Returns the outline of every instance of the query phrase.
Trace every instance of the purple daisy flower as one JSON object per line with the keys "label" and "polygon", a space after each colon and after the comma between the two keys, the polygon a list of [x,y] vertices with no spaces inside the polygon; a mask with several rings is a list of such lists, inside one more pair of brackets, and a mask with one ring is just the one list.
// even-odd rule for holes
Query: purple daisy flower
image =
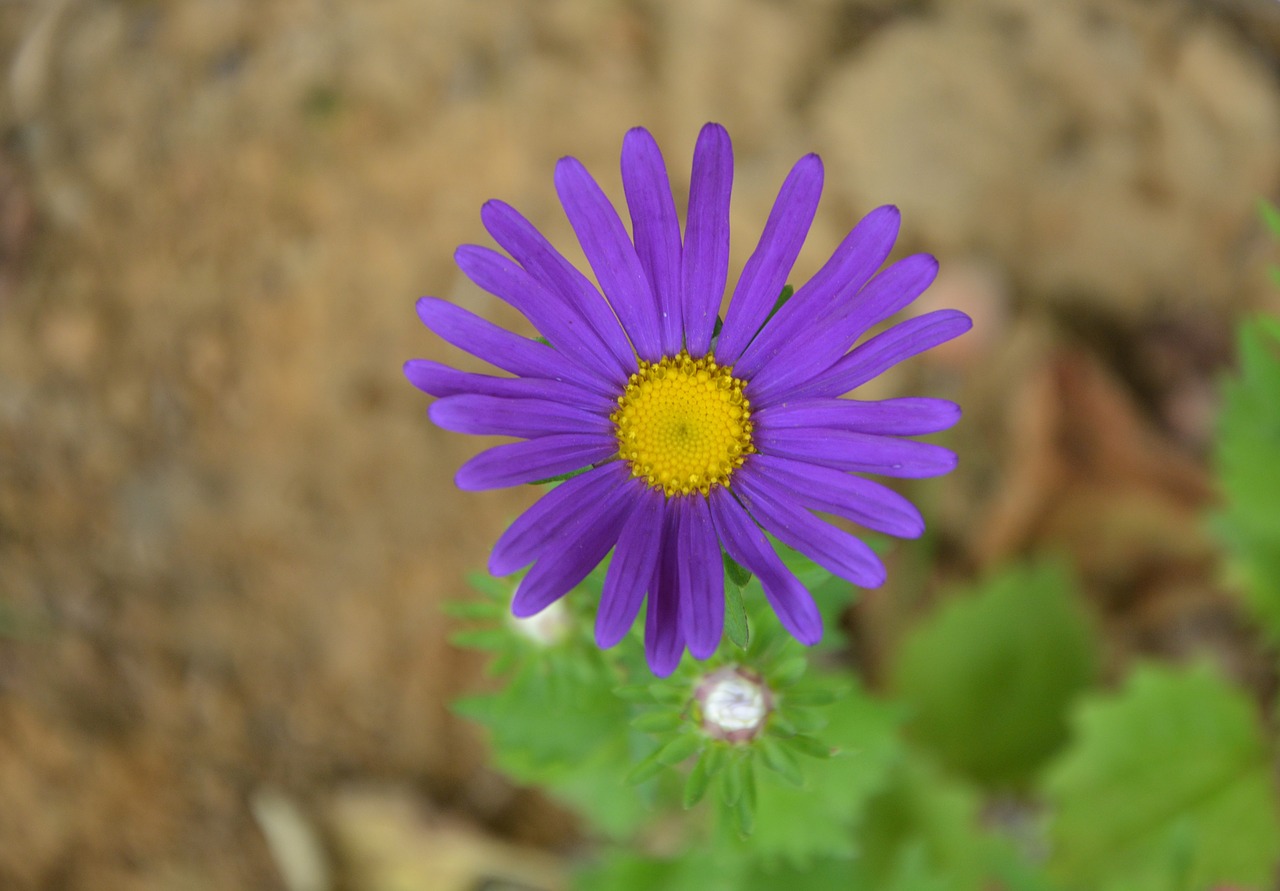
{"label": "purple daisy flower", "polygon": [[958,405],[941,399],[910,398],[864,401],[839,398],[895,364],[967,331],[972,322],[958,310],[935,311],[898,324],[855,346],[860,337],[917,298],[935,278],[938,263],[930,255],[912,255],[880,270],[898,235],[899,213],[892,205],[875,209],[853,229],[818,273],[773,312],[817,210],[824,172],[818,156],[806,155],[790,171],[734,291],[720,330],[716,326],[729,266],[732,146],[724,127],[708,123],[696,141],[683,237],[662,154],[651,135],[639,127],[625,134],[620,162],[632,236],[609,200],[579,161],[565,157],[555,167],[555,188],[599,284],[598,289],[513,208],[497,200],[483,205],[481,221],[508,255],[466,244],[454,256],[469,279],[517,309],[542,333],[545,343],[518,336],[443,300],[423,297],[416,306],[423,323],[443,339],[512,376],[465,373],[425,359],[404,366],[409,381],[435,398],[429,418],[451,432],[506,435],[523,440],[486,449],[460,467],[455,481],[461,489],[482,490],[529,483],[587,469],[553,488],[502,533],[488,562],[491,573],[504,576],[532,564],[512,600],[516,616],[534,616],[573,588],[613,550],[597,615],[598,645],[611,648],[627,634],[647,597],[645,645],[648,664],[659,677],[673,672],[686,649],[702,660],[718,649],[725,621],[723,551],[759,578],[769,603],[789,633],[808,646],[821,639],[822,622],[811,596],[773,550],[765,532],[855,585],[874,588],[885,580],[885,568],[866,543],[812,513],[830,513],[882,533],[919,536],[925,525],[916,507],[892,490],[857,474],[928,478],[952,470],[956,456],[944,448],[903,438],[948,429],[960,416]]}

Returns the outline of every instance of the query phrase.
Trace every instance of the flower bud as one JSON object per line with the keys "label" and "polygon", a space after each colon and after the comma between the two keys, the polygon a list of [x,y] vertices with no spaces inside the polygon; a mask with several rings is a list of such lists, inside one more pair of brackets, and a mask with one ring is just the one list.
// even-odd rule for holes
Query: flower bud
{"label": "flower bud", "polygon": [[703,731],[710,737],[732,743],[748,742],[760,734],[773,707],[774,696],[758,675],[742,666],[727,666],[702,677],[696,688],[695,698],[701,710]]}

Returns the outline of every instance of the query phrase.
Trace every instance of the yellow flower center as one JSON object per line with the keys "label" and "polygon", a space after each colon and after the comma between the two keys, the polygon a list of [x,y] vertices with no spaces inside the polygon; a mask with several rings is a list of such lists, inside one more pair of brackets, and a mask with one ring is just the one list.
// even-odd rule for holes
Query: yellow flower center
{"label": "yellow flower center", "polygon": [[714,485],[728,485],[729,477],[755,449],[751,439],[750,403],[743,395],[744,382],[732,376],[732,368],[718,366],[711,354],[696,360],[684,351],[655,363],[639,362],[639,371],[631,376],[610,420],[615,424],[620,456],[630,464],[633,477],[640,477],[669,496],[694,492],[707,494]]}

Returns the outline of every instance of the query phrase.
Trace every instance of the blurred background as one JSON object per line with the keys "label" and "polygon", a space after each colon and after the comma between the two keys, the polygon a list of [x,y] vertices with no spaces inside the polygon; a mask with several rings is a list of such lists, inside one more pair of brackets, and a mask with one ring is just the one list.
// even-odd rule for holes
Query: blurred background
{"label": "blurred background", "polygon": [[1265,274],[1277,253],[1254,212],[1257,198],[1280,196],[1280,4],[1272,0],[686,0],[366,0],[9,0],[0,4],[0,789],[0,888],[297,889],[474,888],[500,862],[537,887],[555,887],[580,832],[572,815],[488,768],[482,735],[446,710],[449,699],[481,684],[478,659],[451,648],[441,602],[466,595],[463,578],[533,491],[459,494],[451,475],[479,442],[433,429],[399,365],[412,356],[467,363],[417,324],[414,298],[440,295],[508,324],[513,317],[460,277],[450,258],[458,243],[487,243],[478,210],[489,197],[511,201],[572,258],[580,257],[550,180],[556,158],[577,155],[619,201],[618,152],[626,129],[645,124],[663,145],[682,209],[694,139],[704,121],[723,122],[736,142],[733,266],[750,254],[781,179],[798,156],[816,150],[826,162],[826,195],[793,280],[806,279],[864,212],[888,202],[904,211],[900,250],[936,253],[944,272],[915,311],[955,305],[975,317],[975,331],[863,390],[876,397],[911,391],[961,400],[960,470],[916,490],[934,530],[932,571],[900,567],[850,615],[860,673],[883,684],[885,655],[946,578],[964,580],[1020,555],[1053,550],[1071,555],[1112,676],[1136,657],[1208,654],[1262,701],[1276,691],[1267,659],[1221,583],[1220,555],[1203,522],[1215,499],[1207,452],[1238,318],[1280,303]]}

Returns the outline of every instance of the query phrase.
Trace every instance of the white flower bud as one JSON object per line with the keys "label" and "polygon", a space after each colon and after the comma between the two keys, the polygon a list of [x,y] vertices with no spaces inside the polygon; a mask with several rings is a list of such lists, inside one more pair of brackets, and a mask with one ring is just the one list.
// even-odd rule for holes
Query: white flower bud
{"label": "white flower bud", "polygon": [[739,666],[727,666],[703,677],[697,686],[695,696],[701,708],[703,729],[711,737],[730,742],[745,742],[754,738],[761,732],[773,705],[773,694],[759,677],[749,670]]}

